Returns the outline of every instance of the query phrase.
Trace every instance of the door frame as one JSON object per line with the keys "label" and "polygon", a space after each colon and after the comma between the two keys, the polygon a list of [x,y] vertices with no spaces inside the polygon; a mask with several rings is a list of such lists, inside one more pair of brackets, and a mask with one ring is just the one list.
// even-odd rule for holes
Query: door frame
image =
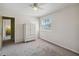
{"label": "door frame", "polygon": [[[3,19],[7,19],[11,20],[11,30],[12,28],[11,33],[11,39],[14,40],[14,44],[15,42],[15,18],[13,17],[2,16],[2,42],[3,42]],[[3,43],[2,43],[2,44],[3,44]]]}

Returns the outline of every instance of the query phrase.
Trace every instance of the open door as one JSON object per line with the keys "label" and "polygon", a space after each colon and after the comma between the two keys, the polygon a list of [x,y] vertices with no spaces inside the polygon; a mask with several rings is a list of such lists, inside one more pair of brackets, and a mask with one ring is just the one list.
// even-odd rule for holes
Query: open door
{"label": "open door", "polygon": [[11,35],[12,41],[13,39],[15,43],[15,19],[16,18],[12,17],[0,16],[0,50],[2,48],[3,42],[2,44],[3,40],[3,19],[11,19],[11,30],[12,28],[11,32]]}
{"label": "open door", "polygon": [[3,37],[2,42],[2,46],[10,45],[15,43],[15,18],[14,17],[10,17],[2,16],[2,21],[3,25],[2,23],[3,27],[2,25],[3,31],[3,35],[2,33]]}

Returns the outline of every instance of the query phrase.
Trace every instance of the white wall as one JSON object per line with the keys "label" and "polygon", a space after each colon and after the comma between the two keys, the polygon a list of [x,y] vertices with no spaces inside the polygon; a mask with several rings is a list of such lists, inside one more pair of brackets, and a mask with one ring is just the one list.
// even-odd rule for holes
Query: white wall
{"label": "white wall", "polygon": [[[29,16],[22,14],[21,14],[17,11],[15,11],[10,8],[8,10],[7,6],[6,8],[0,7],[0,16],[6,16],[11,17],[15,17],[15,42],[19,42],[23,41],[23,24],[31,22],[29,23],[32,23],[37,24],[38,20],[37,22],[37,18]],[[16,8],[16,7],[15,6],[15,8]],[[37,25],[36,24],[36,26],[37,26]]]}
{"label": "white wall", "polygon": [[[23,18],[21,18],[17,17],[16,20],[17,18],[16,23],[16,30],[15,28],[16,34],[15,33],[16,38],[16,42],[20,42],[23,41],[23,36],[24,38],[23,33],[24,35],[23,30],[23,24],[30,23],[32,23],[36,25],[37,27],[37,19],[32,17],[26,16],[19,16]],[[36,32],[37,32],[37,31],[36,30]]]}
{"label": "white wall", "polygon": [[[52,23],[52,29],[48,31],[43,30],[41,26],[40,27],[40,38],[44,39],[45,40],[49,41],[63,47],[71,50],[77,53],[79,53],[79,35],[78,37],[79,33],[79,5],[73,5],[75,6],[70,6],[62,9],[62,10],[57,11],[54,13],[50,14],[52,17],[53,22]],[[41,20],[44,18],[42,17],[39,19]],[[44,17],[46,17],[45,15]]]}

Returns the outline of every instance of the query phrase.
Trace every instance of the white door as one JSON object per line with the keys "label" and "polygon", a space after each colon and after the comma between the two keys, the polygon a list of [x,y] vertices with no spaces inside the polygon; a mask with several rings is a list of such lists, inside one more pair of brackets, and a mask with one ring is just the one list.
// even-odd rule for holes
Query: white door
{"label": "white door", "polygon": [[26,24],[22,25],[24,26],[24,41],[29,41],[30,39],[30,24]]}
{"label": "white door", "polygon": [[29,39],[30,37],[30,32],[31,28],[30,30],[30,24],[26,24],[26,38]]}
{"label": "white door", "polygon": [[31,27],[30,35],[31,33],[31,39],[36,39],[36,28],[35,24],[31,24],[30,29]]}
{"label": "white door", "polygon": [[35,25],[33,24],[28,23],[30,24],[24,24],[24,41],[28,41],[36,39],[35,38]]}

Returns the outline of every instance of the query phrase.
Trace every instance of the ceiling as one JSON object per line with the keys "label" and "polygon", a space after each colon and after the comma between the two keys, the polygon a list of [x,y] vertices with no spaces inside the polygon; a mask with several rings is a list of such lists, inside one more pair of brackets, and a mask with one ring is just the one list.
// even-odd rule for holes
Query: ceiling
{"label": "ceiling", "polygon": [[3,3],[1,4],[0,5],[0,9],[5,10],[7,9],[8,11],[6,12],[11,12],[9,11],[14,12],[21,14],[35,17],[40,17],[46,15],[50,13],[55,12],[55,11],[70,5],[73,5],[70,3],[71,4],[67,3],[39,3],[39,7],[42,9],[37,9],[39,10],[35,11],[29,6],[33,4],[31,3]]}

